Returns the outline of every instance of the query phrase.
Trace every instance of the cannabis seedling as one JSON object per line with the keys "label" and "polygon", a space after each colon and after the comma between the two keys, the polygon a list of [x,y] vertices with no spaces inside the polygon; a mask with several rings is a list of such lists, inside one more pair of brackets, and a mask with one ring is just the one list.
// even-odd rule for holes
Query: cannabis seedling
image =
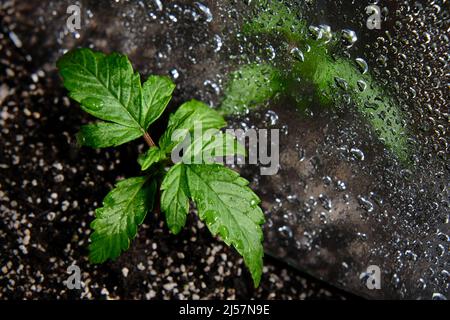
{"label": "cannabis seedling", "polygon": [[128,178],[117,183],[116,187],[104,198],[103,207],[96,209],[95,219],[91,224],[90,262],[101,263],[109,259],[114,259],[129,248],[130,242],[136,235],[138,226],[143,222],[147,213],[153,210],[157,195],[161,192],[160,205],[170,230],[176,235],[185,226],[190,200],[196,205],[199,216],[214,236],[219,235],[227,245],[232,245],[242,256],[252,276],[255,286],[259,286],[262,270],[263,249],[262,244],[263,236],[261,226],[264,222],[264,216],[259,206],[260,200],[248,186],[248,182],[232,170],[220,164],[205,161],[193,164],[189,161],[181,161],[175,164],[171,160],[171,152],[193,134],[194,128],[199,122],[204,132],[214,129],[218,132],[213,139],[195,139],[184,149],[183,160],[190,160],[200,152],[216,157],[242,155],[246,152],[233,136],[219,132],[227,124],[218,113],[199,101],[192,100],[181,105],[175,113],[171,114],[166,131],[156,144],[148,131],[149,127],[161,116],[170,100],[175,86],[168,77],[151,76],[142,85],[139,73],[135,73],[127,57],[116,53],[108,55],[88,49],[76,49],[65,54],[57,63],[70,97],[80,103],[82,109],[103,121],[83,126],[77,137],[81,145],[97,148],[114,147],[142,137],[151,148],[137,159],[144,174],[140,177]]}

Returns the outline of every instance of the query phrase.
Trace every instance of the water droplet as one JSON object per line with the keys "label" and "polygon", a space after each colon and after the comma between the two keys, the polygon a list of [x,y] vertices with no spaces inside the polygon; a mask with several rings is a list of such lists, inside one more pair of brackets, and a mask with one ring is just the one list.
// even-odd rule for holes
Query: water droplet
{"label": "water droplet", "polygon": [[163,9],[163,5],[161,0],[154,0],[154,2],[156,6],[158,11],[162,11]]}
{"label": "water droplet", "polygon": [[331,201],[326,195],[320,194],[319,197],[319,199],[323,208],[327,210],[331,210],[332,206],[332,202]]}
{"label": "water droplet", "polygon": [[347,81],[342,78],[338,77],[336,77],[334,78],[336,85],[337,83],[337,86],[346,91],[347,91],[348,87],[348,85]]}
{"label": "water droplet", "polygon": [[175,15],[171,14],[168,15],[168,16],[171,21],[175,23],[179,22],[178,21],[177,17]]}
{"label": "water droplet", "polygon": [[276,125],[278,122],[279,118],[278,114],[271,110],[268,110],[265,115],[265,118],[269,123],[272,126]]}
{"label": "water droplet", "polygon": [[437,251],[438,256],[442,256],[441,257],[445,254],[446,249],[445,248],[442,244],[438,244],[436,248],[436,253]]}
{"label": "water droplet", "polygon": [[342,191],[346,190],[347,187],[346,186],[345,182],[344,182],[340,180],[339,180],[336,182],[336,186],[337,190]]}
{"label": "water droplet", "polygon": [[172,78],[173,79],[175,80],[179,78],[179,73],[177,69],[172,69],[171,71],[170,69],[170,74]]}
{"label": "water droplet", "polygon": [[365,156],[362,150],[353,147],[353,148],[350,149],[350,152],[355,160],[357,160],[364,161],[365,157]]}
{"label": "water droplet", "polygon": [[327,213],[325,212],[320,212],[319,217],[319,218],[321,222],[321,223],[326,224],[327,224]]}
{"label": "water droplet", "polygon": [[323,179],[322,179],[325,185],[330,185],[332,182],[332,178],[329,176],[324,176]]}
{"label": "water droplet", "polygon": [[344,29],[343,31],[342,29],[342,39],[344,43],[347,47],[350,47],[354,45],[354,44],[358,39],[356,33],[352,30],[348,29]]}
{"label": "water droplet", "polygon": [[289,239],[293,237],[293,233],[290,227],[286,226],[282,226],[278,228],[279,233],[284,237]]}
{"label": "water droplet", "polygon": [[294,48],[290,51],[291,54],[295,59],[299,61],[304,62],[304,56],[302,51],[296,47]]}
{"label": "water droplet", "polygon": [[209,87],[213,89],[214,93],[218,95],[220,94],[220,89],[219,85],[215,83],[210,80],[205,80],[203,84],[204,84],[205,87]]}
{"label": "water droplet", "polygon": [[320,24],[319,27],[321,31],[322,35],[322,39],[323,39],[325,43],[327,43],[332,40],[333,35],[331,29],[332,28],[328,25]]}
{"label": "water droplet", "polygon": [[214,40],[216,45],[214,49],[214,53],[215,51],[216,53],[220,51],[223,45],[222,38],[220,36],[216,34],[214,37]]}
{"label": "water droplet", "polygon": [[101,100],[97,98],[94,98],[90,97],[88,98],[87,98],[82,101],[83,105],[89,109],[94,110],[99,110],[103,108],[104,106],[104,102]]}
{"label": "water droplet", "polygon": [[356,62],[361,73],[364,74],[368,71],[368,66],[367,62],[363,59],[362,58],[358,58],[357,57]]}
{"label": "water droplet", "polygon": [[432,298],[432,300],[447,300],[447,299],[443,294],[439,293],[433,293]]}
{"label": "water droplet", "polygon": [[208,23],[212,21],[213,20],[213,16],[210,9],[205,5],[199,2],[196,2],[195,4],[205,16]]}
{"label": "water droplet", "polygon": [[309,29],[309,31],[311,35],[314,40],[319,40],[321,39],[323,35],[322,33],[322,29],[318,27],[314,26],[310,26]]}
{"label": "water droplet", "polygon": [[358,201],[361,207],[369,213],[373,212],[374,208],[374,205],[370,201],[365,198],[361,196],[359,196],[358,199]]}
{"label": "water droplet", "polygon": [[357,237],[363,241],[366,241],[367,239],[367,234],[359,232],[357,232]]}
{"label": "water droplet", "polygon": [[417,283],[417,286],[418,288],[423,290],[426,289],[427,286],[425,280],[422,278],[420,278]]}

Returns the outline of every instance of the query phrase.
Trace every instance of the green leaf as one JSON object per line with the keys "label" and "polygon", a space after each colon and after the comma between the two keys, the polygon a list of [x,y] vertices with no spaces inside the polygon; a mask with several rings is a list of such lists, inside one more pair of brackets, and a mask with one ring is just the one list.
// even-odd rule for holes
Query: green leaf
{"label": "green leaf", "polygon": [[[187,129],[192,132],[195,122],[201,122],[203,129],[209,129],[213,128],[218,129],[222,128],[226,126],[226,122],[223,117],[219,114],[213,109],[204,103],[196,100],[191,100],[181,105],[175,113],[171,116],[169,120],[168,127],[174,126],[178,129]],[[189,115],[187,119],[185,115]]]}
{"label": "green leaf", "polygon": [[178,163],[168,171],[162,183],[161,188],[162,192],[161,199],[161,209],[165,214],[167,223],[169,228],[174,234],[178,234],[184,226],[186,222],[186,216],[189,211],[189,192],[186,177],[186,170],[184,164]]}
{"label": "green leaf", "polygon": [[239,113],[256,106],[267,101],[283,90],[283,79],[281,73],[277,68],[264,64],[251,64],[243,67],[239,70],[233,73],[225,91],[225,98],[222,102],[219,109],[221,114],[228,115]]}
{"label": "green leaf", "polygon": [[139,124],[141,101],[141,91],[140,78],[139,74],[133,72],[132,66],[127,57],[116,53],[108,55],[83,48],[68,52],[58,61],[57,65],[64,80],[64,86],[70,91],[70,97],[80,103],[82,108],[87,112],[100,119],[113,122],[121,125],[138,129],[142,127]]}
{"label": "green leaf", "polygon": [[220,132],[214,135],[212,140],[203,140],[203,145],[202,150],[204,155],[210,155],[215,157],[228,156],[240,155],[241,156],[246,156],[246,150],[244,146],[237,141],[236,137],[227,133]]}
{"label": "green leaf", "polygon": [[93,263],[101,263],[109,259],[114,259],[118,257],[121,252],[128,249],[131,241],[136,236],[137,228],[143,221],[148,211],[153,209],[154,202],[156,191],[156,180],[148,181],[148,177],[137,177],[124,180],[117,183],[116,187],[106,196],[103,202],[103,207],[96,210],[96,219],[91,223],[91,227],[94,231],[91,236],[90,253],[90,261]]}
{"label": "green leaf", "polygon": [[263,237],[261,226],[264,222],[264,216],[259,206],[260,201],[258,197],[248,186],[248,181],[240,177],[239,174],[221,165],[213,164],[211,165],[185,165],[189,192],[198,209],[200,218],[205,222],[213,235],[219,235],[227,245],[233,245],[242,256],[246,265],[249,269],[256,288],[259,284],[262,272],[263,259],[263,248],[262,243]]}
{"label": "green leaf", "polygon": [[198,163],[193,161],[197,159],[201,159],[203,163],[207,163],[209,164],[214,163],[217,158],[223,158],[223,157],[239,155],[246,157],[246,152],[245,147],[237,141],[236,137],[227,133],[224,133],[218,130],[209,129],[196,139],[191,144],[185,151],[183,155],[183,163]]}
{"label": "green leaf", "polygon": [[141,119],[142,119],[141,123],[143,127],[147,130],[150,125],[159,118],[164,111],[172,96],[173,91],[175,88],[175,86],[169,77],[150,76],[143,86],[143,91],[144,105],[148,107],[142,109]]}
{"label": "green leaf", "polygon": [[152,166],[152,165],[165,159],[165,154],[158,147],[154,146],[149,149],[145,154],[139,156],[138,161],[138,162],[141,166],[142,171],[146,170]]}
{"label": "green leaf", "polygon": [[102,148],[120,145],[141,137],[142,133],[139,129],[128,127],[113,123],[107,122],[98,122],[96,123],[82,126],[79,133],[77,135],[77,139],[80,145],[96,148]]}
{"label": "green leaf", "polygon": [[177,111],[170,116],[167,130],[163,135],[159,141],[160,148],[167,153],[171,152],[172,150],[184,137],[179,137],[174,141],[172,141],[172,134],[177,130],[185,130],[187,135],[188,132],[193,132],[195,125],[201,124],[203,130],[211,129],[212,128],[219,129],[226,126],[226,122],[218,112],[212,109],[207,105],[201,102],[194,100],[185,103],[179,107]]}
{"label": "green leaf", "polygon": [[[139,73],[134,73],[131,63],[126,56],[116,53],[107,55],[84,48],[70,51],[58,60],[57,65],[64,80],[64,85],[69,91],[70,97],[80,103],[83,110],[102,120],[114,123],[116,127],[123,126],[122,131],[130,130],[134,138],[140,130],[142,136],[147,130],[149,125],[161,115],[170,99],[174,86],[168,78],[153,76],[149,78],[142,89]],[[118,139],[116,134],[110,137],[111,130],[103,130],[94,134],[90,134],[94,129],[81,131],[80,137],[86,131],[91,135],[83,138],[92,145],[109,146],[127,142],[125,138]],[[102,141],[94,141],[98,136]],[[106,129],[106,125],[102,125],[102,129]]]}
{"label": "green leaf", "polygon": [[219,235],[227,245],[233,245],[243,257],[246,265],[249,269],[256,288],[259,284],[262,272],[263,247],[262,242],[263,237],[261,226],[264,222],[264,216],[259,206],[260,201],[256,194],[248,187],[248,181],[240,177],[239,174],[223,166],[215,164],[209,165],[187,165],[183,163],[178,163],[169,170],[162,183],[161,207],[166,216],[166,220],[171,231],[175,234],[179,233],[186,223],[186,217],[189,211],[189,198],[193,199],[198,209],[200,218],[205,222],[213,235]]}
{"label": "green leaf", "polygon": [[307,25],[305,21],[301,19],[295,9],[297,6],[290,7],[281,1],[277,0],[275,1],[259,0],[254,3],[258,15],[253,17],[243,25],[243,32],[246,34],[274,34],[278,36],[280,35],[287,38],[290,41],[298,42],[306,39],[308,35],[307,30]]}

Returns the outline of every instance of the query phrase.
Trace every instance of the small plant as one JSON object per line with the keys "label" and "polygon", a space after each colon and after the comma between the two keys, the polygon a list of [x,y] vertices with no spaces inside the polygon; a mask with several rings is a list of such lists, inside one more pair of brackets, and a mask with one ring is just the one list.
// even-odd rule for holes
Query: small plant
{"label": "small plant", "polygon": [[214,129],[218,132],[213,139],[194,139],[184,150],[182,160],[190,160],[201,152],[217,157],[244,155],[246,150],[233,137],[218,130],[227,125],[223,117],[203,103],[194,100],[184,103],[170,117],[166,131],[156,144],[147,129],[161,116],[169,102],[175,86],[169,78],[151,75],[142,85],[139,73],[135,73],[127,57],[116,53],[109,55],[87,49],[77,49],[67,53],[58,61],[57,65],[72,99],[80,103],[82,109],[103,121],[83,126],[77,137],[81,145],[97,148],[114,147],[142,137],[151,148],[137,159],[144,174],[140,177],[128,178],[117,183],[116,187],[104,198],[103,207],[96,209],[95,219],[91,224],[90,262],[101,263],[109,259],[114,259],[129,248],[130,242],[136,236],[138,227],[144,220],[148,212],[154,210],[157,196],[161,190],[160,205],[170,231],[177,235],[184,226],[189,209],[189,199],[196,205],[199,216],[214,236],[219,235],[227,245],[232,245],[242,256],[252,276],[255,287],[259,285],[262,272],[263,247],[262,242],[263,236],[261,226],[264,222],[264,216],[259,205],[260,199],[248,186],[248,182],[237,173],[220,164],[205,161],[193,164],[189,161],[182,161],[175,164],[171,160],[172,151],[186,141],[187,136],[191,136],[198,122],[204,132]]}

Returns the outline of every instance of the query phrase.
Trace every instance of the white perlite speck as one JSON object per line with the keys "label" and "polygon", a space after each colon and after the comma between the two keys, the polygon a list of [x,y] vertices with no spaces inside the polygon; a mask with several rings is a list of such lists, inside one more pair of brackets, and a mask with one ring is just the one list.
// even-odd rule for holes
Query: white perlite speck
{"label": "white perlite speck", "polygon": [[22,46],[22,42],[19,38],[15,33],[11,31],[10,33],[9,31],[9,36],[12,41],[17,48],[21,48]]}
{"label": "white perlite speck", "polygon": [[137,266],[137,268],[141,271],[145,270],[145,267],[143,263],[141,261]]}
{"label": "white perlite speck", "polygon": [[175,283],[166,283],[168,284],[164,284],[163,287],[166,291],[171,291],[178,285]]}

